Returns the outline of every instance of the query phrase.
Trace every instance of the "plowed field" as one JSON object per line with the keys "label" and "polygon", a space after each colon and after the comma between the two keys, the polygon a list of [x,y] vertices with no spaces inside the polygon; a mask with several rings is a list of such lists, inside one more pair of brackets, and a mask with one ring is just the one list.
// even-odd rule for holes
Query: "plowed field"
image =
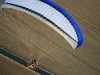
{"label": "plowed field", "polygon": [[[69,44],[64,38],[51,28],[47,25],[35,18],[20,11],[15,10],[11,9],[5,9],[1,12],[0,10],[0,47],[28,61],[30,60],[31,56],[34,58],[38,59],[39,64],[39,68],[40,67],[54,74],[59,75],[100,75],[100,0],[57,0],[52,0],[66,10],[74,19],[78,24],[80,28],[82,31],[84,38],[84,42],[82,46],[76,50],[73,50],[71,46]],[[3,72],[4,74],[2,75],[7,75]]]}

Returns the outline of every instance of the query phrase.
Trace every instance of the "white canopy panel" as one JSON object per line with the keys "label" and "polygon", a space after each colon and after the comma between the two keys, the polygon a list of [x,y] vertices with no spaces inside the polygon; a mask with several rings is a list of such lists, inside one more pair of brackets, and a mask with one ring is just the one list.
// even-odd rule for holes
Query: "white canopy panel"
{"label": "white canopy panel", "polygon": [[49,0],[4,0],[4,2],[2,4],[1,8],[11,8],[19,10],[24,12],[35,17],[49,25],[51,27],[55,30],[67,40],[71,45],[74,49],[80,47],[83,41],[83,39],[82,34],[78,26],[75,21],[74,21],[70,15],[61,8]]}

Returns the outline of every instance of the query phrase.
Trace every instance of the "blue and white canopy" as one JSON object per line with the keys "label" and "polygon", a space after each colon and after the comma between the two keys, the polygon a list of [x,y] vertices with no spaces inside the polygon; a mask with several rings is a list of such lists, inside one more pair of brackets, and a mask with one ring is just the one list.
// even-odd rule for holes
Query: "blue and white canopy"
{"label": "blue and white canopy", "polygon": [[81,46],[83,42],[83,37],[81,32],[77,24],[73,19],[66,11],[56,4],[52,2],[49,0],[4,0],[2,3],[1,7],[1,11],[4,8],[10,8],[22,11],[37,18],[51,27],[55,30],[67,40],[73,48],[74,49],[75,49]]}

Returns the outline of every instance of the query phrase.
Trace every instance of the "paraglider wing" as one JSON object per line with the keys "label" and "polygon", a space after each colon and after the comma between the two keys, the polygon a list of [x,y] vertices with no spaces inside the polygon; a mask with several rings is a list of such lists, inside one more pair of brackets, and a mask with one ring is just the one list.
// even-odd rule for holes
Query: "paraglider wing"
{"label": "paraglider wing", "polygon": [[73,48],[74,49],[75,49],[81,46],[83,42],[83,37],[81,32],[77,24],[69,14],[63,9],[59,6],[49,0],[5,0],[2,2],[1,9],[4,8],[10,8],[22,11],[37,18],[51,27],[55,30],[67,40]]}

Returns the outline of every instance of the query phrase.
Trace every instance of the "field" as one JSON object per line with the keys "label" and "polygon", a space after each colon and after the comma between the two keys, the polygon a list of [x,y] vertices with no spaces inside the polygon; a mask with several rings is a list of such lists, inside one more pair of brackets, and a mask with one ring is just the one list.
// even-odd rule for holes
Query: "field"
{"label": "field", "polygon": [[39,68],[40,67],[56,75],[100,75],[100,0],[86,0],[82,1],[76,0],[75,1],[71,0],[52,0],[66,10],[74,19],[78,24],[80,28],[82,31],[84,38],[84,42],[82,46],[76,50],[73,50],[71,46],[69,44],[64,38],[51,28],[47,25],[35,18],[20,11],[15,10],[11,9],[5,9],[2,11],[0,11],[0,48],[2,48],[28,61],[30,61],[31,56],[32,57],[38,60],[39,64]]}

